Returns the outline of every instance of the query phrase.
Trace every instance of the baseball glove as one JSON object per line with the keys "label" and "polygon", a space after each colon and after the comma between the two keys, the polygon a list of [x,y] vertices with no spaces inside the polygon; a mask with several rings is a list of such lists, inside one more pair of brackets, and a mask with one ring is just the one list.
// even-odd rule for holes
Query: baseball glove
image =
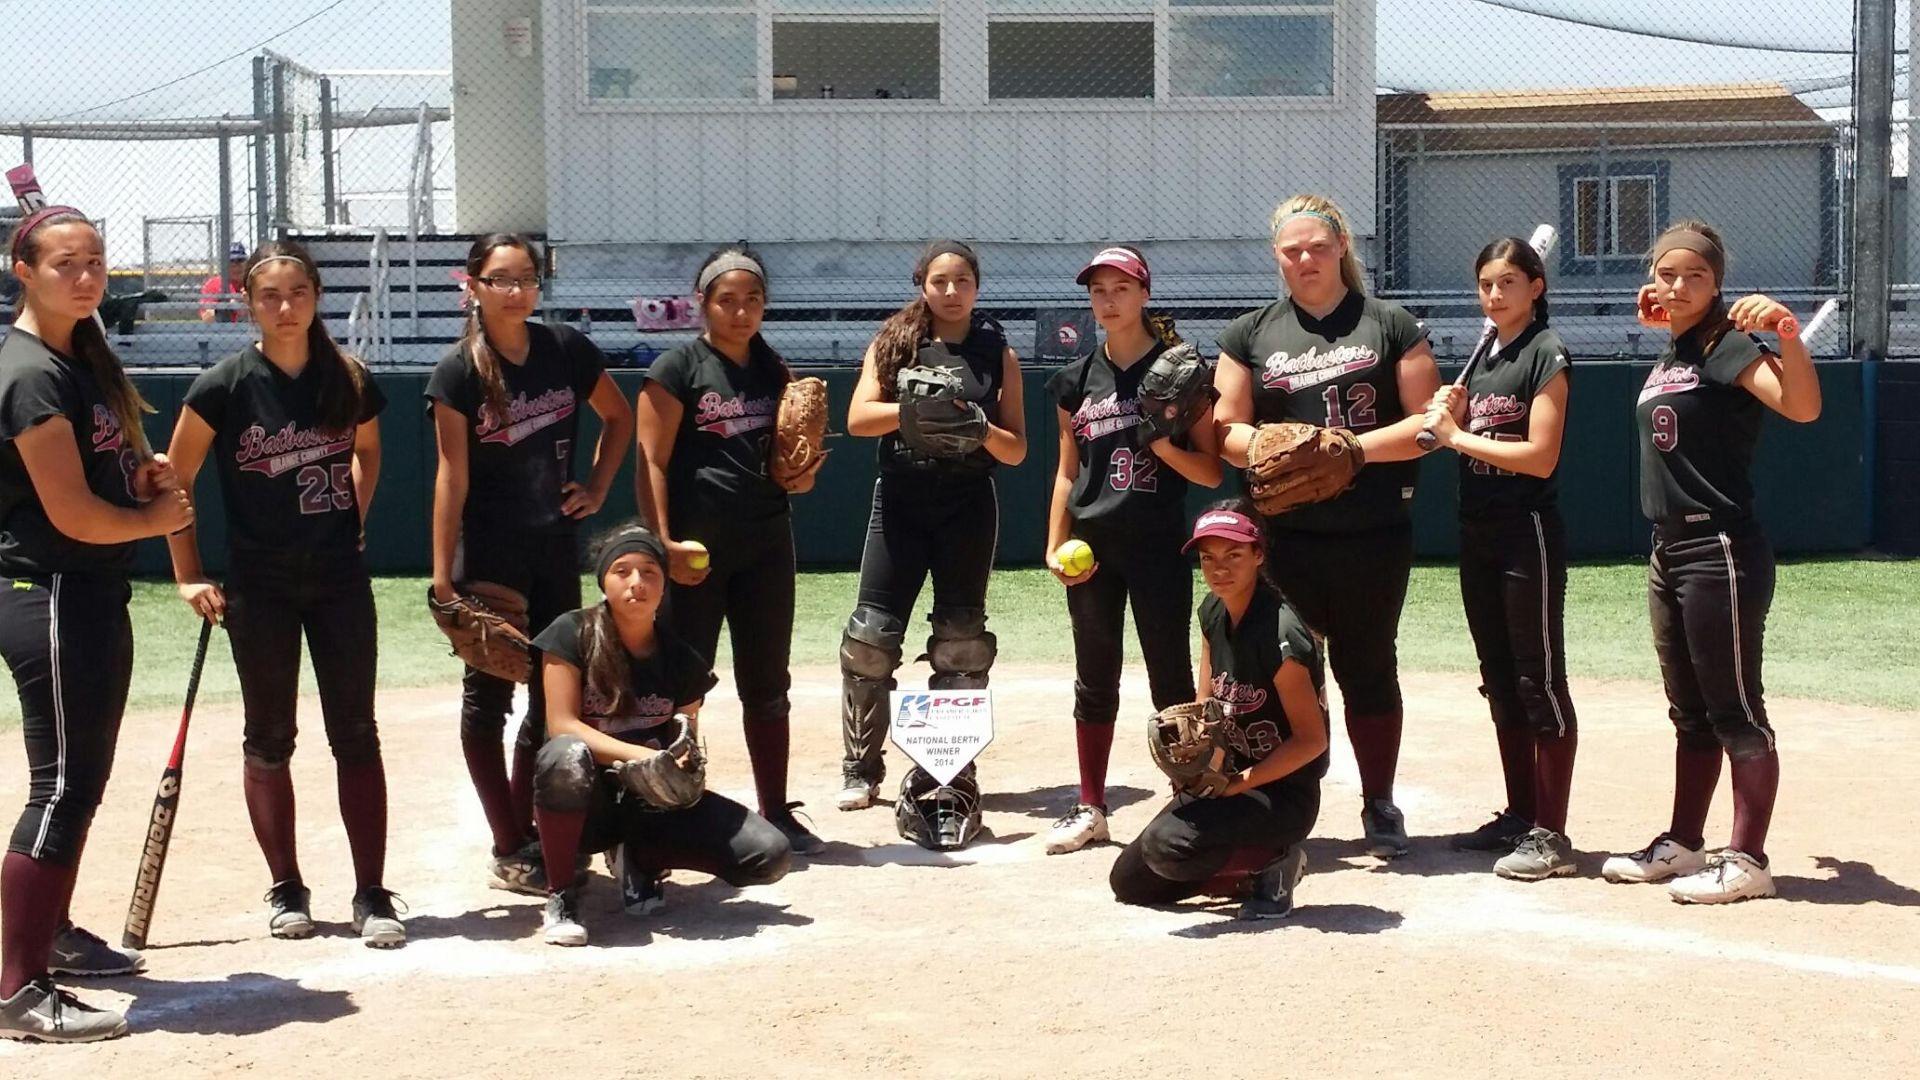
{"label": "baseball glove", "polygon": [[1224,712],[1217,701],[1209,699],[1173,706],[1151,715],[1149,725],[1149,750],[1153,761],[1171,780],[1176,790],[1200,797],[1214,797],[1225,791],[1231,781],[1226,771],[1229,759],[1228,728]]}
{"label": "baseball glove", "polygon": [[986,438],[988,422],[978,403],[960,400],[963,384],[957,375],[944,370],[915,366],[901,369],[898,379],[898,395],[900,406],[900,436],[907,446],[926,455],[941,458],[960,458],[979,448]]}
{"label": "baseball glove", "polygon": [[526,597],[518,591],[493,582],[471,581],[456,584],[456,597],[451,603],[439,603],[429,585],[428,600],[433,620],[450,641],[452,653],[474,669],[517,683],[528,683],[531,673],[530,639],[527,634],[528,618]]}
{"label": "baseball glove", "polygon": [[1138,392],[1140,424],[1135,428],[1139,445],[1144,447],[1162,437],[1177,438],[1190,430],[1217,398],[1212,382],[1212,370],[1193,345],[1182,342],[1163,351],[1154,360],[1142,378]]}
{"label": "baseball glove", "polygon": [[1248,494],[1262,515],[1273,516],[1300,506],[1333,498],[1349,488],[1365,462],[1364,453],[1354,433],[1344,428],[1324,428],[1298,421],[1259,425],[1248,446],[1249,467],[1245,471]]}
{"label": "baseball glove", "polygon": [[827,421],[827,388],[824,380],[816,377],[794,379],[786,385],[779,403],[773,437],[770,441],[769,476],[787,492],[800,493],[811,489],[818,469],[827,455],[824,443]]}
{"label": "baseball glove", "polygon": [[644,760],[620,762],[611,768],[626,793],[640,802],[647,809],[664,811],[690,808],[699,801],[705,791],[704,750],[694,738],[687,718],[676,714],[671,728],[663,738],[664,747]]}

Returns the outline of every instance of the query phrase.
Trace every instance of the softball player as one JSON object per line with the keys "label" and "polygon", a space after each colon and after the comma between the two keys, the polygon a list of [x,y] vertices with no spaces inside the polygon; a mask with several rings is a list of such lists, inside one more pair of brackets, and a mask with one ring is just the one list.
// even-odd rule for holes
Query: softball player
{"label": "softball player", "polygon": [[[1636,415],[1641,454],[1642,511],[1654,522],[1654,545],[1649,566],[1649,599],[1653,634],[1676,734],[1674,806],[1670,827],[1642,850],[1606,860],[1602,874],[1612,882],[1672,881],[1669,892],[1677,902],[1718,903],[1775,895],[1764,847],[1779,780],[1779,761],[1761,690],[1762,637],[1776,577],[1773,551],[1754,514],[1751,461],[1766,409],[1803,424],[1818,418],[1821,390],[1797,321],[1783,305],[1756,293],[1727,306],[1722,294],[1728,255],[1717,231],[1699,221],[1683,221],[1668,228],[1655,243],[1650,282],[1639,293],[1641,322],[1673,334],[1640,393]],[[1707,855],[1703,832],[1724,755],[1731,763],[1734,810],[1731,846]],[[1777,354],[1748,334],[1758,329],[1778,335]]]}
{"label": "softball player", "polygon": [[[1142,378],[1158,355],[1173,343],[1159,336],[1146,311],[1152,281],[1146,260],[1135,248],[1103,248],[1078,274],[1106,340],[1088,354],[1056,372],[1046,386],[1058,412],[1060,447],[1048,522],[1047,566],[1065,586],[1076,657],[1074,720],[1080,782],[1079,802],[1049,832],[1045,849],[1051,854],[1069,852],[1109,837],[1104,785],[1119,703],[1125,610],[1130,601],[1156,710],[1194,699],[1189,637],[1193,574],[1181,551],[1186,532],[1184,502],[1189,482],[1215,488],[1222,478],[1211,414],[1177,441],[1164,437],[1140,446],[1138,393]],[[1072,536],[1093,549],[1097,564],[1076,576],[1061,566],[1056,552]]]}
{"label": "softball player", "polygon": [[[452,600],[456,581],[485,579],[526,594],[530,627],[537,629],[580,603],[576,526],[599,509],[632,439],[633,414],[623,394],[605,372],[604,356],[589,339],[567,326],[533,321],[541,282],[539,250],[524,235],[492,234],[476,240],[467,254],[469,316],[464,336],[437,365],[426,387],[439,448],[433,512],[433,595],[444,603]],[[528,687],[528,710],[515,743],[511,782],[503,760],[502,737],[514,685],[469,667],[463,675],[461,738],[463,752],[492,834],[491,885],[513,891],[545,895],[537,845],[530,844],[532,759],[544,732],[542,685],[537,680]],[[581,403],[592,406],[603,424],[586,484],[572,479]]]}
{"label": "softball player", "polygon": [[549,738],[539,752],[535,773],[535,809],[550,887],[543,922],[543,937],[550,944],[576,946],[588,941],[579,917],[578,853],[621,849],[623,891],[628,912],[649,913],[664,903],[660,877],[667,868],[687,868],[714,875],[735,886],[769,884],[785,876],[792,852],[784,833],[743,806],[709,790],[687,810],[657,811],[628,796],[606,766],[647,757],[660,750],[658,736],[678,714],[696,726],[703,697],[717,683],[709,661],[655,619],[667,587],[668,549],[652,532],[636,524],[618,528],[596,544],[593,566],[605,599],[595,607],[565,612],[539,634],[534,643],[542,652]]}
{"label": "softball player", "polygon": [[1465,386],[1445,386],[1433,396],[1425,420],[1442,444],[1459,452],[1460,588],[1496,733],[1508,803],[1487,825],[1451,840],[1457,850],[1498,852],[1497,875],[1534,881],[1575,872],[1565,826],[1578,733],[1564,663],[1565,532],[1557,507],[1557,476],[1570,378],[1567,349],[1549,326],[1545,264],[1526,241],[1507,237],[1484,248],[1474,265],[1482,311],[1496,326],[1496,347],[1472,369]]}
{"label": "softball player", "polygon": [[224,359],[195,379],[186,396],[168,452],[183,486],[190,491],[211,452],[228,521],[229,567],[225,589],[206,578],[193,528],[168,537],[180,597],[203,618],[226,624],[243,695],[244,791],[249,817],[270,871],[268,931],[278,938],[307,938],[316,931],[296,854],[295,797],[289,763],[295,744],[301,637],[307,638],[336,772],[339,805],[355,869],[352,928],[372,947],[397,947],[406,939],[391,893],[383,885],[387,814],[386,784],[374,713],[377,622],[371,584],[361,556],[364,524],[380,471],[379,414],[386,400],[359,362],[341,352],[318,317],[320,273],[304,246],[284,240],[263,244],[246,262],[240,283],[261,336],[256,344]]}
{"label": "softball player", "polygon": [[1118,856],[1109,876],[1116,899],[1128,904],[1165,904],[1196,895],[1242,851],[1259,851],[1267,860],[1239,914],[1250,919],[1285,918],[1292,910],[1294,892],[1306,862],[1301,845],[1314,827],[1320,802],[1320,782],[1328,767],[1328,735],[1323,703],[1324,673],[1315,639],[1298,615],[1263,576],[1268,547],[1250,503],[1229,499],[1200,514],[1183,552],[1198,548],[1201,570],[1210,594],[1199,606],[1202,640],[1198,679],[1224,711],[1230,730],[1232,784],[1217,798],[1178,794]]}
{"label": "softball player", "polygon": [[1420,451],[1415,441],[1440,378],[1422,329],[1403,308],[1365,296],[1364,278],[1345,218],[1334,202],[1318,195],[1299,195],[1282,202],[1272,217],[1274,248],[1289,297],[1238,318],[1222,333],[1216,379],[1222,454],[1231,465],[1246,467],[1248,443],[1258,423],[1290,420],[1350,429],[1358,435],[1367,463],[1351,489],[1333,500],[1298,508],[1267,522],[1273,575],[1290,603],[1326,641],[1332,670],[1345,701],[1346,724],[1362,783],[1362,821],[1369,853],[1388,858],[1406,853],[1405,818],[1391,800],[1403,725],[1395,639],[1412,563],[1411,505]]}
{"label": "softball player", "polygon": [[53,206],[28,214],[13,231],[8,249],[11,272],[23,288],[16,320],[0,346],[0,648],[20,697],[29,780],[27,798],[0,869],[0,1037],[82,1043],[119,1036],[128,1030],[121,1013],[85,1006],[52,982],[52,975],[111,975],[140,971],[145,961],[137,952],[116,949],[70,922],[69,911],[79,860],[113,762],[132,666],[128,573],[134,540],[167,534],[192,522],[192,505],[164,456],[149,459],[139,416],[150,409],[128,379],[93,316],[107,288],[102,236],[83,214],[68,206]]}
{"label": "softball player", "polygon": [[[887,320],[866,352],[849,409],[848,434],[879,437],[879,467],[861,565],[857,604],[845,628],[841,649],[844,757],[839,808],[851,811],[870,806],[884,774],[883,749],[889,726],[888,707],[913,605],[930,575],[934,592],[927,649],[931,689],[984,688],[996,651],[994,635],[986,629],[985,595],[997,543],[998,499],[991,472],[999,465],[1017,465],[1027,453],[1019,362],[997,322],[974,309],[981,278],[977,254],[963,243],[941,239],[924,248],[911,274],[917,297]],[[929,456],[908,445],[901,436],[896,380],[903,367],[940,367],[963,377],[967,399],[981,407],[989,423],[981,448],[959,459]]]}
{"label": "softball player", "polygon": [[[698,338],[653,360],[636,404],[642,474],[636,490],[644,518],[666,544],[674,586],[667,614],[676,634],[702,656],[714,657],[723,619],[730,630],[736,686],[760,812],[784,832],[797,853],[813,854],[823,846],[819,838],[799,821],[786,797],[790,739],[789,660],[794,613],[796,566],[787,492],[768,475],[769,449],[781,394],[793,375],[760,333],[767,295],[766,269],[754,255],[738,247],[713,252],[696,274],[695,289],[702,299],[705,330]],[[709,562],[696,568],[696,554],[705,550]]]}

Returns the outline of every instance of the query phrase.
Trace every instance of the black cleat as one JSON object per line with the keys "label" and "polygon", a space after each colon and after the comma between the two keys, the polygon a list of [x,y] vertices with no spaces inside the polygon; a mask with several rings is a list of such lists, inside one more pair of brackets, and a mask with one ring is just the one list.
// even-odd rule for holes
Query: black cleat
{"label": "black cleat", "polygon": [[1511,853],[1532,827],[1530,822],[1504,810],[1495,814],[1492,820],[1473,831],[1454,835],[1448,841],[1450,848],[1457,851]]}
{"label": "black cleat", "polygon": [[1284,850],[1254,877],[1252,895],[1242,904],[1237,917],[1242,920],[1275,920],[1287,918],[1294,909],[1294,892],[1305,868],[1306,858],[1303,849],[1297,844]]}

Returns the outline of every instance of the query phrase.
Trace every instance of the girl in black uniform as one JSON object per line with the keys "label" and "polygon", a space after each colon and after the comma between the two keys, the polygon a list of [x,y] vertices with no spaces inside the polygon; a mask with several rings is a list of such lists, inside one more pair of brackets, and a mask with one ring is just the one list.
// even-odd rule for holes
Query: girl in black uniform
{"label": "girl in black uniform", "polygon": [[164,456],[150,458],[139,416],[150,409],[126,377],[94,316],[108,284],[102,239],[83,214],[70,207],[54,206],[30,214],[14,229],[8,249],[11,272],[23,287],[17,319],[0,346],[0,649],[19,691],[29,776],[28,796],[0,867],[0,1037],[78,1043],[116,1037],[128,1029],[120,1013],[83,1006],[52,982],[52,974],[102,975],[138,972],[145,960],[72,925],[68,914],[80,857],[113,762],[132,666],[128,576],[134,540],[169,533],[192,522],[192,508]]}
{"label": "girl in black uniform", "polygon": [[[696,274],[695,289],[703,300],[705,329],[698,338],[653,360],[636,404],[641,463],[637,494],[643,516],[666,544],[674,588],[668,614],[676,634],[702,656],[714,657],[723,619],[730,630],[736,687],[760,812],[786,834],[796,853],[815,854],[823,843],[796,818],[786,797],[790,738],[789,661],[794,612],[796,567],[787,492],[768,475],[770,444],[781,394],[793,375],[760,333],[767,295],[766,270],[756,257],[741,248],[725,248],[711,254]],[[703,550],[707,565],[694,566]]]}
{"label": "girl in black uniform", "polygon": [[[1671,826],[1640,851],[1607,859],[1602,874],[1615,883],[1673,880],[1669,893],[1680,902],[1717,903],[1776,895],[1764,847],[1778,786],[1779,761],[1761,690],[1762,638],[1775,580],[1774,553],[1754,514],[1751,463],[1766,408],[1801,424],[1819,417],[1821,390],[1796,319],[1783,305],[1756,293],[1727,306],[1722,294],[1728,255],[1717,231],[1698,221],[1683,221],[1667,229],[1655,243],[1650,283],[1640,290],[1641,323],[1673,334],[1641,392],[1636,415],[1641,447],[1641,502],[1656,527],[1648,577],[1653,634],[1677,738],[1675,791]],[[1734,809],[1731,846],[1707,856],[1703,834],[1723,755],[1731,762]],[[1756,330],[1778,335],[1777,355],[1748,334]]]}
{"label": "girl in black uniform", "polygon": [[1274,248],[1289,297],[1238,318],[1223,332],[1216,381],[1223,458],[1245,468],[1249,441],[1258,423],[1295,420],[1357,433],[1367,462],[1353,487],[1331,501],[1300,507],[1267,522],[1273,557],[1268,564],[1288,601],[1327,642],[1330,663],[1345,702],[1346,724],[1363,788],[1362,821],[1369,853],[1388,858],[1406,853],[1405,819],[1392,800],[1403,721],[1395,642],[1413,555],[1410,508],[1421,450],[1415,441],[1440,379],[1423,331],[1404,308],[1365,296],[1365,281],[1344,216],[1329,199],[1301,194],[1281,204],[1272,218]]}
{"label": "girl in black uniform", "polygon": [[[865,355],[849,409],[847,432],[857,436],[879,436],[879,467],[862,561],[857,603],[844,632],[842,645],[844,758],[839,806],[846,811],[870,806],[884,774],[883,746],[888,730],[888,704],[912,608],[929,575],[934,589],[927,649],[932,689],[983,688],[996,651],[994,635],[986,629],[985,595],[997,543],[998,500],[991,473],[998,465],[1017,465],[1027,454],[1019,362],[996,321],[974,310],[980,282],[978,255],[962,242],[943,240],[930,243],[917,260],[912,279],[920,294],[884,324]],[[985,443],[962,458],[933,456],[907,444],[901,435],[897,383],[901,369],[913,366],[942,368],[962,377],[963,400],[984,412],[987,422]]]}
{"label": "girl in black uniform", "polygon": [[1574,873],[1566,822],[1577,736],[1564,659],[1563,626],[1567,568],[1564,528],[1557,509],[1557,476],[1570,376],[1567,350],[1547,321],[1546,275],[1541,258],[1525,241],[1507,237],[1482,250],[1474,266],[1483,313],[1496,325],[1496,348],[1473,369],[1465,386],[1444,386],[1428,406],[1426,422],[1442,444],[1459,452],[1460,587],[1498,742],[1507,793],[1507,807],[1480,829],[1452,838],[1457,850],[1498,852],[1495,873],[1524,881]]}
{"label": "girl in black uniform", "polygon": [[[543,925],[544,940],[554,945],[584,945],[588,935],[579,922],[577,854],[622,847],[630,861],[649,867],[694,869],[739,887],[779,881],[790,865],[791,848],[782,832],[738,803],[710,791],[688,809],[658,812],[623,794],[621,784],[605,767],[650,756],[660,750],[660,735],[678,715],[696,727],[703,698],[716,682],[710,662],[655,618],[666,590],[668,553],[655,534],[636,524],[617,529],[595,545],[595,577],[606,598],[594,607],[564,613],[538,635],[534,643],[542,652],[549,738],[539,752],[535,775],[535,809],[550,887]],[[636,910],[655,911],[662,899],[655,892],[653,902]]]}
{"label": "girl in black uniform", "polygon": [[1166,904],[1197,895],[1242,851],[1257,850],[1268,858],[1239,914],[1248,919],[1284,918],[1292,911],[1294,891],[1306,863],[1301,845],[1317,820],[1321,781],[1328,768],[1328,739],[1323,700],[1324,675],[1316,641],[1296,612],[1262,576],[1268,550],[1250,503],[1229,499],[1199,515],[1185,550],[1199,549],[1201,570],[1210,593],[1198,607],[1203,642],[1197,676],[1230,724],[1232,784],[1217,798],[1178,794],[1120,854],[1109,875],[1116,899],[1129,904]]}
{"label": "girl in black uniform", "polygon": [[406,937],[383,878],[387,817],[386,785],[374,712],[377,653],[375,605],[361,551],[366,517],[379,475],[381,392],[358,361],[341,353],[316,314],[321,288],[319,272],[307,250],[295,242],[268,242],[256,250],[243,269],[242,285],[261,339],[198,376],[186,395],[168,453],[189,491],[211,451],[227,512],[230,565],[224,590],[207,579],[192,528],[168,538],[180,595],[200,616],[227,626],[244,702],[244,789],[248,813],[271,875],[269,931],[276,938],[309,938],[315,929],[296,854],[294,790],[289,765],[295,742],[301,635],[308,640],[328,742],[336,762],[338,801],[354,864],[353,927],[371,947],[397,947]]}
{"label": "girl in black uniform", "polygon": [[[632,440],[632,409],[605,369],[603,353],[587,338],[568,326],[532,321],[541,284],[539,251],[519,234],[491,234],[474,242],[467,257],[470,314],[464,336],[436,366],[427,387],[439,450],[433,513],[433,595],[450,602],[458,581],[483,580],[506,585],[527,595],[529,626],[536,630],[580,603],[576,525],[599,509]],[[491,885],[536,895],[546,894],[537,845],[530,843],[532,759],[544,732],[542,685],[536,678],[529,687],[527,713],[515,743],[511,781],[503,759],[502,737],[514,687],[507,681],[468,667],[463,677],[461,743],[492,837]],[[592,406],[603,424],[586,484],[574,480],[574,457],[582,403]]]}
{"label": "girl in black uniform", "polygon": [[[1189,481],[1213,488],[1220,483],[1221,470],[1210,412],[1178,439],[1140,439],[1138,392],[1142,377],[1162,351],[1179,341],[1166,319],[1164,336],[1149,319],[1150,270],[1138,250],[1120,245],[1100,250],[1075,279],[1085,287],[1106,340],[1089,354],[1059,370],[1046,385],[1058,413],[1060,448],[1048,523],[1047,566],[1067,588],[1076,659],[1074,720],[1080,779],[1079,803],[1049,830],[1047,853],[1065,853],[1108,838],[1105,779],[1118,709],[1125,609],[1131,600],[1155,709],[1194,700],[1189,637],[1193,574],[1180,552],[1185,532],[1184,502]],[[1070,536],[1089,544],[1097,564],[1077,576],[1062,568],[1057,553]]]}

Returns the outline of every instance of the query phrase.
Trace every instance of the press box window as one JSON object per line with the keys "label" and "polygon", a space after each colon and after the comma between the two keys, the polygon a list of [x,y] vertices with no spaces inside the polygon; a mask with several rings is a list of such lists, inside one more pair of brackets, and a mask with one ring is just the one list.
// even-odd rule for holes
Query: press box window
{"label": "press box window", "polygon": [[1032,21],[1021,19],[995,19],[988,24],[989,99],[1151,99],[1154,94],[1154,27],[1150,17],[1126,21]]}
{"label": "press box window", "polygon": [[1332,97],[1334,84],[1334,13],[1331,5],[1262,3],[1258,0],[1168,0],[1168,88],[1173,97]]}
{"label": "press box window", "polygon": [[801,17],[778,17],[772,26],[772,96],[776,99],[938,99],[940,92],[940,29],[937,20],[864,21],[846,20],[810,21]]}
{"label": "press box window", "polygon": [[1641,256],[1652,248],[1655,231],[1657,177],[1652,176],[1583,177],[1574,182],[1576,252],[1580,257]]}
{"label": "press box window", "polygon": [[757,61],[756,16],[753,3],[736,0],[665,0],[659,3],[604,9],[588,8],[586,28],[587,64],[587,96],[590,101],[676,101],[753,99],[757,94]]}

